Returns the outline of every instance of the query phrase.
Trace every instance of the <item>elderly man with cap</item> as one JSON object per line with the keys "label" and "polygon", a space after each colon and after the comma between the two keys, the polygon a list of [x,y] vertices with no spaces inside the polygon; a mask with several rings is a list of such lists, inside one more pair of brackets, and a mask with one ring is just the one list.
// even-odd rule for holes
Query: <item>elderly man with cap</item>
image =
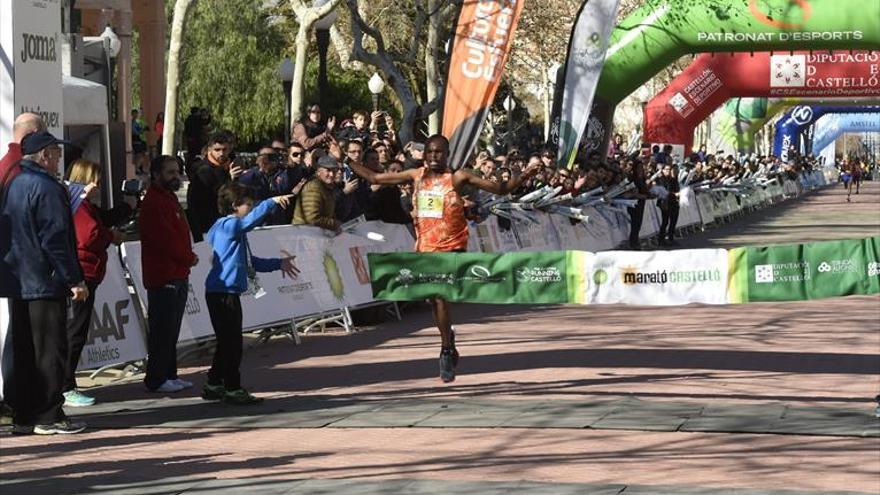
{"label": "elderly man with cap", "polygon": [[[22,157],[21,140],[28,135],[42,130],[46,127],[39,115],[27,112],[19,115],[13,123],[13,136],[8,145],[8,151],[0,160],[0,205],[2,205],[2,199],[6,187],[21,170],[18,164]],[[11,420],[12,413],[5,401],[8,400],[4,389],[8,384],[8,377],[11,377],[12,352],[9,301],[5,298],[0,298],[0,416],[4,417],[1,421]]]}
{"label": "elderly man with cap", "polygon": [[317,161],[317,169],[314,177],[305,185],[297,198],[293,220],[293,225],[312,225],[338,232],[341,224],[335,217],[335,174],[340,167],[335,158],[329,155],[323,155]]}
{"label": "elderly man with cap", "polygon": [[67,191],[56,178],[61,152],[60,144],[67,144],[45,130],[27,135],[21,142],[23,157],[20,163],[21,171],[6,188],[0,213],[0,294],[11,298],[14,363],[10,395],[10,402],[14,410],[15,432],[40,434],[75,433],[84,430],[86,425],[69,421],[62,410],[64,399],[62,393],[65,379],[68,341],[66,331],[66,301],[69,296],[75,301],[86,300],[88,292],[77,257],[75,234]]}

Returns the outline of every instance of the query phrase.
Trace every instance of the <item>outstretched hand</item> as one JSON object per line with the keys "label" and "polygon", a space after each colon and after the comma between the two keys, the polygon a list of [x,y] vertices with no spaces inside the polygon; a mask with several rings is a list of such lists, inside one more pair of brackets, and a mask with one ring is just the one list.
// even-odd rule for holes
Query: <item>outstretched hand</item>
{"label": "outstretched hand", "polygon": [[281,263],[282,279],[286,276],[292,279],[296,279],[300,272],[299,268],[296,267],[295,262],[295,257],[285,250],[281,250],[281,252],[285,257],[281,258]]}
{"label": "outstretched hand", "polygon": [[529,165],[523,170],[522,174],[524,179],[530,178],[536,175],[542,169],[543,165],[538,163],[534,163]]}
{"label": "outstretched hand", "polygon": [[276,196],[272,198],[274,202],[283,208],[287,208],[289,206],[290,200],[294,197],[293,193],[288,195]]}
{"label": "outstretched hand", "polygon": [[291,191],[291,194],[295,196],[298,195],[307,182],[308,182],[307,179],[303,178],[297,184]]}

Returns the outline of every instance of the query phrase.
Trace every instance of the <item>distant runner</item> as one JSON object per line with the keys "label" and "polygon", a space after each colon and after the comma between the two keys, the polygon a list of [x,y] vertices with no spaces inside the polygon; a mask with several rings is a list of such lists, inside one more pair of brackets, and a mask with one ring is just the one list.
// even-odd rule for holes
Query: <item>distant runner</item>
{"label": "distant runner", "polygon": [[[539,172],[540,165],[534,164],[526,168],[519,177],[514,177],[505,182],[492,182],[461,170],[453,171],[448,168],[449,141],[443,135],[434,135],[428,139],[424,157],[425,167],[410,169],[396,173],[377,173],[359,164],[349,164],[354,171],[372,184],[392,185],[414,182],[413,209],[417,252],[463,252],[467,250],[468,238],[467,222],[464,215],[465,201],[461,191],[467,186],[471,185],[496,195],[505,195],[517,189],[524,180]],[[436,296],[430,300],[435,321],[441,334],[441,351],[439,361],[440,377],[443,382],[453,382],[459,355],[455,345],[455,336],[451,326],[448,301]]]}

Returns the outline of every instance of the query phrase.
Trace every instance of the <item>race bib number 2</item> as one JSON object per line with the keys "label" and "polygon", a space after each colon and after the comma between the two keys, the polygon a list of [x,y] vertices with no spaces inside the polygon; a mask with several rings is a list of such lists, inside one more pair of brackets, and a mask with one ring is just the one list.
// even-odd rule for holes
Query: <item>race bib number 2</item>
{"label": "race bib number 2", "polygon": [[444,194],[439,191],[424,190],[419,192],[418,199],[418,216],[424,218],[442,218],[444,206]]}

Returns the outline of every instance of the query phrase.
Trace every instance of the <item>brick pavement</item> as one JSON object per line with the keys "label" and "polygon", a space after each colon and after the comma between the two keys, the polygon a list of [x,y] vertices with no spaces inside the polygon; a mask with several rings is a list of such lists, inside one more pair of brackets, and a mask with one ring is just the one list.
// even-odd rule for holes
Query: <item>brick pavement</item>
{"label": "brick pavement", "polygon": [[[436,381],[437,339],[425,307],[411,306],[403,322],[390,322],[351,336],[329,335],[306,338],[300,347],[280,339],[248,349],[243,370],[245,383],[269,400],[251,410],[203,403],[191,393],[169,399],[145,394],[137,382],[94,389],[101,405],[80,411],[97,428],[79,436],[46,438],[0,436],[0,493],[627,493],[880,493],[880,441],[871,399],[880,388],[880,296],[793,303],[661,308],[610,306],[584,307],[456,306],[454,315],[463,357],[459,380],[447,387]],[[842,205],[841,189],[833,188],[685,240],[690,248],[880,235],[880,193],[872,183],[853,205]],[[203,383],[204,360],[185,369],[187,378]]]}

